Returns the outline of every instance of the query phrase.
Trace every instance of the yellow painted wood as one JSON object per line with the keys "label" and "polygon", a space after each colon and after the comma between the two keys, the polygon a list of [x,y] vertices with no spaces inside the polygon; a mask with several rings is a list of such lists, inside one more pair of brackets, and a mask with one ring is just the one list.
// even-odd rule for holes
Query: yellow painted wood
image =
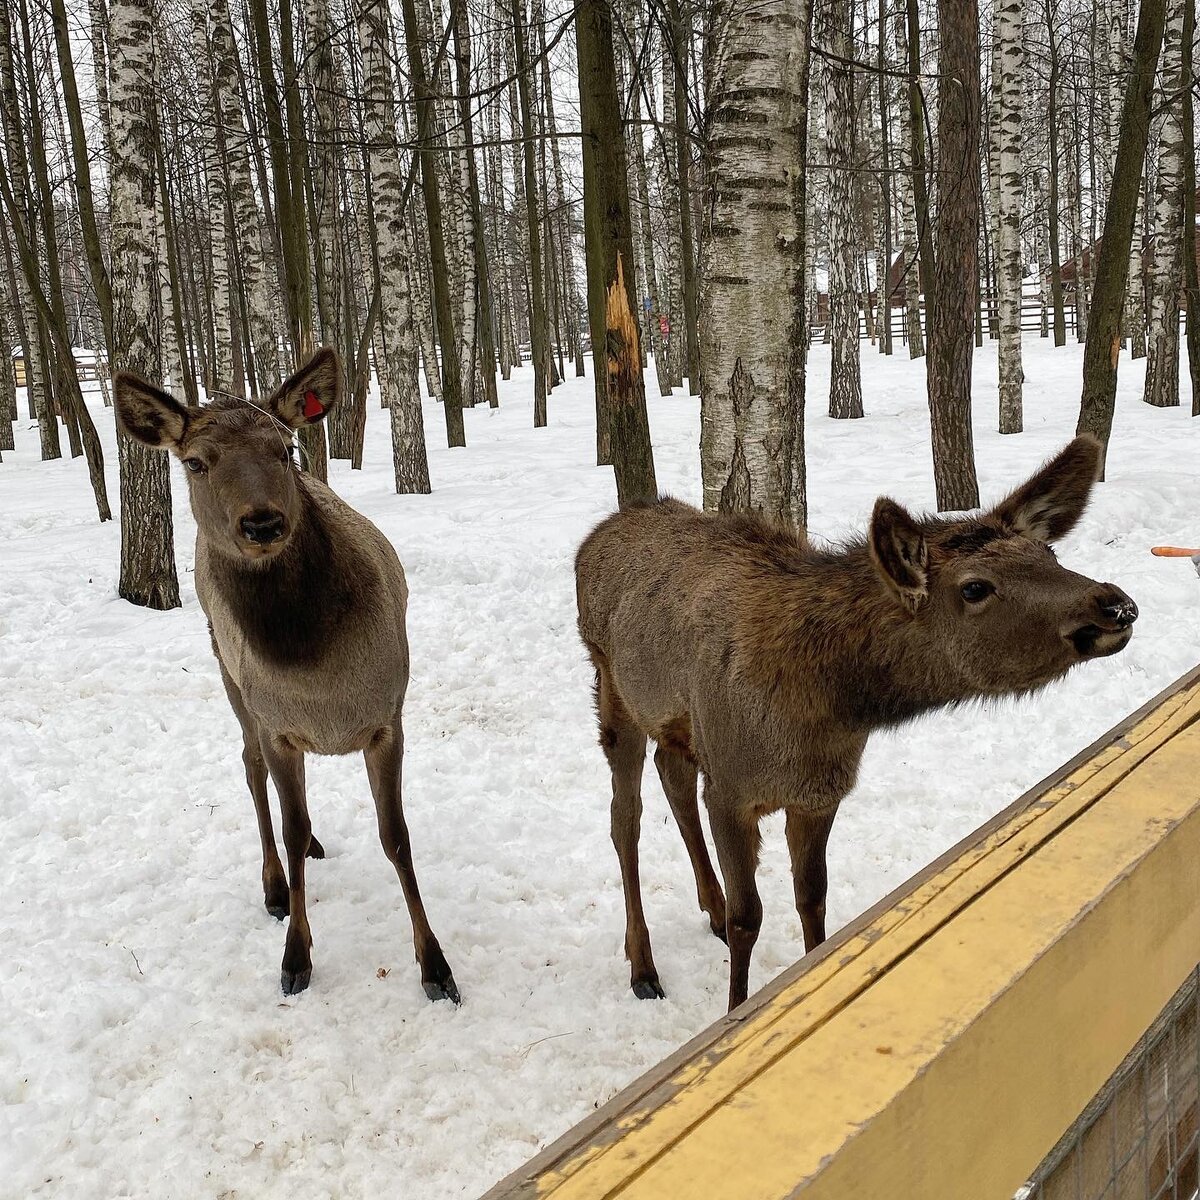
{"label": "yellow painted wood", "polygon": [[[538,1194],[568,1200],[623,1196],[784,1197],[809,1180],[808,1195],[871,1195],[868,1166],[882,1160],[894,1184],[898,1157],[911,1165],[913,1193],[893,1189],[888,1195],[985,1196],[991,1191],[938,1190],[922,1164],[952,1162],[936,1122],[922,1134],[931,1143],[914,1152],[911,1104],[927,1117],[940,1107],[951,1129],[965,1105],[986,1113],[982,1049],[999,1046],[1014,1072],[1034,1070],[1047,1037],[1062,1037],[1069,1069],[1054,1068],[1055,1085],[1037,1089],[1059,1124],[1034,1104],[1022,1104],[1028,1136],[990,1139],[1011,1148],[994,1164],[962,1132],[957,1143],[983,1182],[1031,1170],[1123,1056],[1200,955],[1196,871],[1167,870],[1162,864],[1200,849],[1200,725],[1200,686],[1191,680],[1015,815],[980,838],[838,948],[654,1085],[594,1134],[561,1152],[539,1174],[498,1186],[493,1195]],[[1165,913],[1173,917],[1161,947],[1132,932]],[[1065,1040],[1090,1002],[1095,1013],[1080,1040]],[[1110,972],[1113,1003],[1096,1005]],[[839,1146],[846,1150],[822,1171],[820,1166]],[[823,1182],[844,1177],[833,1192]],[[1121,987],[1137,995],[1117,1000]]]}
{"label": "yellow painted wood", "polygon": [[[813,1200],[864,1196],[1009,1198],[1085,1106],[1200,959],[1200,785],[1200,725],[1176,737],[1020,868],[1009,874],[804,1042],[738,1091],[628,1185],[603,1193],[627,1197],[704,1195],[707,1200],[761,1200],[792,1195],[802,1183]],[[746,1164],[735,1176],[720,1164]]]}

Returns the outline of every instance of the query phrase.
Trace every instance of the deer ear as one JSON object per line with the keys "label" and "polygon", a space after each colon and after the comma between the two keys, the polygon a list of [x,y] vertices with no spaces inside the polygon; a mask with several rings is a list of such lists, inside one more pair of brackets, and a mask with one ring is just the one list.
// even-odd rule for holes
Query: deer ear
{"label": "deer ear", "polygon": [[283,423],[293,429],[318,422],[338,403],[341,397],[342,375],[337,353],[329,346],[318,351],[270,397],[268,404],[273,414]]}
{"label": "deer ear", "polygon": [[187,409],[168,393],[149,384],[136,375],[118,371],[113,380],[114,405],[119,425],[132,438],[152,448],[176,449],[185,435],[188,422]]}
{"label": "deer ear", "polygon": [[928,596],[928,554],[926,542],[920,525],[903,507],[886,497],[880,497],[875,504],[869,534],[870,553],[877,571],[904,606],[914,614],[921,606]]}
{"label": "deer ear", "polygon": [[1068,534],[1083,514],[1093,485],[1099,473],[1102,451],[1099,441],[1088,434],[1077,437],[1035,474],[992,510],[992,516],[1013,533],[1044,542],[1053,542]]}

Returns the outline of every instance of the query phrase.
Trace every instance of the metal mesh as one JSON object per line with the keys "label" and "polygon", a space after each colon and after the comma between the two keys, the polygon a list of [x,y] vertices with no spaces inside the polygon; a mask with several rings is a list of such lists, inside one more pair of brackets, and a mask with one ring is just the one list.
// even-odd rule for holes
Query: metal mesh
{"label": "metal mesh", "polygon": [[1109,1080],[1017,1194],[1016,1200],[1196,1200],[1200,1169],[1200,969],[1199,965]]}

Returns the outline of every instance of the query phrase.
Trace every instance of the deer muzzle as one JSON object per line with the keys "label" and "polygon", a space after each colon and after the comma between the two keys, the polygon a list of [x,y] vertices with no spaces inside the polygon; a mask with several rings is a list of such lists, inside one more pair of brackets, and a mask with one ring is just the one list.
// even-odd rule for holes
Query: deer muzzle
{"label": "deer muzzle", "polygon": [[1132,627],[1139,614],[1138,606],[1122,589],[1107,583],[1100,586],[1093,598],[1094,606],[1092,618],[1082,623],[1075,623],[1063,633],[1066,639],[1071,642],[1080,658],[1087,659],[1109,656],[1122,650],[1132,636]]}
{"label": "deer muzzle", "polygon": [[238,523],[239,531],[246,540],[256,546],[267,546],[283,538],[285,531],[285,519],[283,514],[277,510],[264,509],[251,512],[241,517]]}

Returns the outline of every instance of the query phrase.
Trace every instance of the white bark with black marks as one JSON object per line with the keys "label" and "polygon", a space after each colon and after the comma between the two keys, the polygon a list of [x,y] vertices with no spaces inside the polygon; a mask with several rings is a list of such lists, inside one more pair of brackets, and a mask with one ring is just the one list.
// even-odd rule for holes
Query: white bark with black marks
{"label": "white bark with black marks", "polygon": [[804,317],[804,170],[807,117],[808,33],[811,11],[805,1],[767,0],[754,6],[715,4],[710,25],[710,165],[702,250],[701,336],[702,396],[701,461],[705,509],[754,511],[799,528],[805,524],[803,459]]}
{"label": "white bark with black marks", "polygon": [[387,390],[384,403],[390,408],[396,488],[398,493],[429,493],[430,485],[417,373],[418,361],[409,285],[402,175],[397,147],[387,5],[365,0],[357,14],[359,39],[363,57],[364,125],[370,148],[370,179],[380,282],[382,332],[384,336],[386,367],[380,382]]}
{"label": "white bark with black marks", "polygon": [[1161,102],[1163,109],[1158,145],[1154,206],[1153,260],[1150,272],[1150,304],[1147,334],[1147,355],[1144,400],[1158,408],[1179,405],[1179,304],[1183,278],[1182,242],[1184,151],[1182,113],[1183,89],[1191,84],[1183,78],[1183,52],[1182,41],[1185,5],[1195,0],[1171,0],[1167,9],[1161,68]]}

